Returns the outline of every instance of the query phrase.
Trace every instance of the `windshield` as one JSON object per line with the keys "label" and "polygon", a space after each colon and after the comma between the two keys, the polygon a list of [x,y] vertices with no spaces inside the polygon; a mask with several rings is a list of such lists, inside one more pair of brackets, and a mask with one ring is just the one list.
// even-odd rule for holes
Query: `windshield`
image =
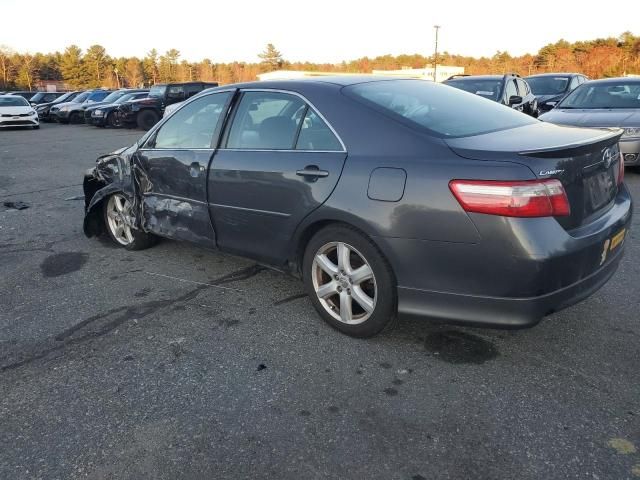
{"label": "windshield", "polygon": [[69,92],[59,97],[53,102],[51,103],[60,103],[64,102],[69,101],[79,94],[76,92]]}
{"label": "windshield", "polygon": [[557,107],[565,109],[612,109],[625,108],[640,109],[640,82],[619,81],[621,82],[615,82],[597,83],[589,82],[582,85],[577,88],[566,97]]}
{"label": "windshield", "polygon": [[469,78],[467,79],[457,79],[446,81],[445,84],[495,101],[498,101],[501,96],[502,81],[495,79],[475,79]]}
{"label": "windshield", "polygon": [[526,80],[529,84],[534,95],[558,95],[564,93],[567,89],[570,79],[567,77],[556,77],[546,76],[544,77],[527,77]]}
{"label": "windshield", "polygon": [[510,108],[460,90],[424,80],[391,80],[358,84],[347,87],[343,90],[346,94],[353,97],[401,122],[406,123],[439,137],[464,137],[513,128],[535,123],[538,121]]}
{"label": "windshield", "polygon": [[166,90],[167,86],[165,85],[158,85],[151,87],[151,88],[148,94],[149,96],[158,97],[164,97]]}
{"label": "windshield", "polygon": [[32,102],[37,102],[47,94],[47,92],[38,92],[29,100]]}
{"label": "windshield", "polygon": [[124,95],[126,95],[129,93],[126,91],[116,91],[112,92],[103,99],[102,101],[106,103],[113,103]]}
{"label": "windshield", "polygon": [[119,98],[114,102],[112,103],[120,104],[128,101],[137,99],[138,98],[143,98],[140,96],[146,96],[146,93],[134,92],[136,93],[127,93]]}
{"label": "windshield", "polygon": [[75,97],[73,98],[72,102],[75,102],[80,103],[87,99],[91,93],[92,92],[87,91],[81,93]]}
{"label": "windshield", "polygon": [[30,106],[28,101],[23,97],[15,95],[17,96],[6,96],[0,97],[0,107],[13,107]]}

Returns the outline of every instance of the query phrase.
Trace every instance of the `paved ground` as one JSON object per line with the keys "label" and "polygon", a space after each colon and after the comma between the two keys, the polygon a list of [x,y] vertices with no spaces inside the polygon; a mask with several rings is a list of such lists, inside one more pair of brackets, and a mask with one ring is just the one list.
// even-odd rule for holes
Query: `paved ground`
{"label": "paved ground", "polygon": [[[168,241],[144,252],[128,252],[82,235],[81,176],[98,154],[132,143],[140,132],[45,124],[40,131],[0,131],[0,479],[129,479],[224,478],[327,479],[631,479],[640,477],[640,268],[639,223],[636,219],[621,268],[612,281],[588,301],[553,316],[532,330],[509,332],[437,326],[422,322],[404,322],[387,335],[364,341],[344,337],[323,324],[315,314],[298,281],[245,260]],[[635,197],[640,199],[640,175],[628,171],[627,178]],[[23,201],[31,206],[23,211],[7,208],[3,203]]]}

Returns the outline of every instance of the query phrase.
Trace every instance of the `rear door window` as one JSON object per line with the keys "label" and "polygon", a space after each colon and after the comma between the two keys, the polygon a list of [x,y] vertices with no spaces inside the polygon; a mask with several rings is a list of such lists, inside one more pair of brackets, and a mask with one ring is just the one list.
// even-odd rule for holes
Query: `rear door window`
{"label": "rear door window", "polygon": [[226,144],[227,148],[238,149],[266,149],[271,150],[294,149],[302,117],[306,114],[307,104],[297,96],[280,92],[250,91],[244,92],[238,106],[228,136]]}
{"label": "rear door window", "polygon": [[524,97],[528,95],[529,91],[526,82],[520,79],[517,79],[517,83],[519,94],[520,96]]}
{"label": "rear door window", "polygon": [[515,80],[511,79],[513,80],[508,80],[505,90],[505,102],[508,102],[512,95],[513,96],[517,96],[518,94],[515,82]]}
{"label": "rear door window", "polygon": [[342,145],[328,126],[316,112],[312,109],[308,108],[300,130],[299,136],[296,145],[296,150],[327,151],[343,151]]}

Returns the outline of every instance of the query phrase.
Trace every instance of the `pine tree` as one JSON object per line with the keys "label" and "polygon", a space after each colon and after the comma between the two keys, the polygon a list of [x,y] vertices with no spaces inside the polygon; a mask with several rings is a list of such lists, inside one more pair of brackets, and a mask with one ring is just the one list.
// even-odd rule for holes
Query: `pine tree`
{"label": "pine tree", "polygon": [[86,86],[88,78],[82,57],[82,51],[77,45],[72,45],[67,47],[62,55],[60,69],[65,81],[74,87],[79,88]]}
{"label": "pine tree", "polygon": [[273,44],[268,43],[264,51],[257,56],[262,60],[262,65],[268,69],[269,71],[274,70],[281,68],[284,63],[284,61],[281,53],[277,50]]}

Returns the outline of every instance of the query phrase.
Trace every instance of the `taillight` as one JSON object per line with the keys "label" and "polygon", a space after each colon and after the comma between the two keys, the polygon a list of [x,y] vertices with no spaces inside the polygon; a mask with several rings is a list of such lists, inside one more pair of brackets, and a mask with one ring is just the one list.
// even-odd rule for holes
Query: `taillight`
{"label": "taillight", "polygon": [[471,212],[513,217],[531,217],[568,216],[570,212],[570,205],[565,191],[560,181],[555,179],[520,181],[460,180],[452,180],[449,185],[452,192],[465,211]]}
{"label": "taillight", "polygon": [[620,185],[623,183],[625,170],[623,154],[619,152],[618,157],[619,168],[618,179],[617,184]]}

